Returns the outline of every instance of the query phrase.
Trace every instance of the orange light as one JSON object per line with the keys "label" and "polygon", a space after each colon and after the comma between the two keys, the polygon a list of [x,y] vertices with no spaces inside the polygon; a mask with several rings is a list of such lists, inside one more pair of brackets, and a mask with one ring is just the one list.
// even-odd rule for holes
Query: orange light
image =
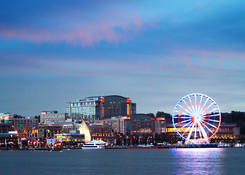
{"label": "orange light", "polygon": [[127,104],[127,115],[130,115],[130,106],[131,105]]}
{"label": "orange light", "polygon": [[142,129],[144,130],[140,130],[136,131],[137,130],[131,132],[134,133],[151,133],[153,131],[150,129]]}
{"label": "orange light", "polygon": [[[186,132],[190,132],[191,128],[185,128],[187,127],[184,128],[166,128],[166,132],[169,133],[176,132],[176,129],[180,132],[182,133]],[[193,131],[196,131],[194,130],[199,131],[199,128],[193,128]]]}
{"label": "orange light", "polygon": [[121,119],[126,120],[130,120],[132,118],[128,116],[123,116],[125,117],[121,117]]}
{"label": "orange light", "polygon": [[165,117],[159,117],[157,118],[155,119],[157,120],[165,120]]}

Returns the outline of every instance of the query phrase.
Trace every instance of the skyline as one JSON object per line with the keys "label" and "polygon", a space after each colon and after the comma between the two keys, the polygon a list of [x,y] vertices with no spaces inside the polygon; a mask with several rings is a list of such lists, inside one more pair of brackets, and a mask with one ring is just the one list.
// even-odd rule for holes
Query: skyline
{"label": "skyline", "polygon": [[245,55],[244,51],[245,41],[243,36],[245,28],[244,20],[245,2],[238,0],[233,1],[221,0],[214,2],[210,0],[200,1],[189,0],[184,2],[174,1],[157,1],[153,3],[146,1],[92,1],[71,1],[55,0],[51,2],[45,1],[23,1],[0,1],[0,77],[1,85],[0,111],[28,115],[37,115],[44,110],[54,110],[65,111],[65,103],[77,99],[89,96],[119,95],[130,97],[137,105],[137,112],[144,113],[162,111],[171,113],[175,105],[180,98],[190,93],[196,92],[206,94],[214,99],[220,107],[222,112],[239,111],[245,111]]}

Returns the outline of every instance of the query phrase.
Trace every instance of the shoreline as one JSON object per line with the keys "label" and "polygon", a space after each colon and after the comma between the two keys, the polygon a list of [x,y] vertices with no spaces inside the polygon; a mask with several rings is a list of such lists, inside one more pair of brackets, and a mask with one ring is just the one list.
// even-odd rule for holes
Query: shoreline
{"label": "shoreline", "polygon": [[[140,149],[138,150],[153,149],[159,149],[157,150],[166,149],[180,149],[187,148],[185,149],[206,148],[245,148],[245,147],[237,147],[233,146],[227,147],[224,146],[224,147],[216,145],[209,146],[205,145],[185,145],[177,146],[172,145],[170,146],[150,146],[146,147],[140,146],[108,146],[103,149],[111,149],[115,150],[118,149],[131,150]],[[17,149],[10,149],[6,148],[4,149],[0,148],[0,152],[3,151],[62,151],[79,150],[84,150],[81,148],[72,149],[56,148],[41,148]],[[97,148],[96,150],[98,150]]]}

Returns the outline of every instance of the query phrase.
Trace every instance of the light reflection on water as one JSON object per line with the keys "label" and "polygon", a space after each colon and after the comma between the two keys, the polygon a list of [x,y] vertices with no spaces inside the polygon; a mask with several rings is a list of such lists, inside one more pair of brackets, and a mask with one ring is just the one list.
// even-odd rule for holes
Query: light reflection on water
{"label": "light reflection on water", "polygon": [[213,149],[207,148],[185,148],[181,149],[172,149],[171,152],[175,158],[174,165],[175,163],[176,173],[178,175],[187,175],[191,174],[200,175],[219,175],[223,174],[224,169],[223,158],[224,158],[223,154],[224,150],[220,148],[211,148]]}
{"label": "light reflection on water", "polygon": [[113,150],[108,149],[102,150],[74,150],[59,152],[19,151],[0,151],[0,175],[13,175],[17,174],[24,175],[32,175],[36,172],[38,172],[34,174],[51,175],[100,175],[155,175],[193,175],[244,175],[245,169],[244,163],[245,161],[245,148],[232,148],[228,149],[214,148],[184,148],[182,149],[141,149],[129,150],[125,149]]}

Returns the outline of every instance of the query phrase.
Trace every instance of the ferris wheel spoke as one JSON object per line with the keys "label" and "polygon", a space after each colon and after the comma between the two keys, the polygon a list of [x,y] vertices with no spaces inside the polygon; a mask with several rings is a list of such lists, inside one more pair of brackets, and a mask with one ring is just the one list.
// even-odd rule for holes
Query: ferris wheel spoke
{"label": "ferris wheel spoke", "polygon": [[195,129],[194,138],[196,139],[197,130],[196,123],[195,125]]}
{"label": "ferris wheel spoke", "polygon": [[192,102],[190,96],[188,96],[189,102],[190,102],[190,106],[192,110],[191,109],[192,113],[195,113],[195,110],[194,110]]}
{"label": "ferris wheel spoke", "polygon": [[208,114],[204,114],[206,115],[202,115],[202,117],[207,118],[216,117],[221,115],[219,114],[214,114],[210,115]]}
{"label": "ferris wheel spoke", "polygon": [[201,101],[202,103],[203,96],[201,95],[198,107],[198,112],[201,113]]}
{"label": "ferris wheel spoke", "polygon": [[209,99],[208,96],[205,102],[202,106],[201,109],[202,113],[205,113],[205,107]]}
{"label": "ferris wheel spoke", "polygon": [[212,117],[216,117],[221,115],[219,114],[211,114],[208,116]]}
{"label": "ferris wheel spoke", "polygon": [[[188,117],[180,116],[181,119],[186,119],[186,118],[190,119],[192,117]],[[176,116],[173,118],[179,118],[179,116],[176,117]]]}
{"label": "ferris wheel spoke", "polygon": [[192,134],[195,123],[193,123],[191,127],[191,129],[188,135],[187,140],[189,140]]}
{"label": "ferris wheel spoke", "polygon": [[188,120],[184,120],[180,122],[181,124],[184,123],[191,121],[189,118]]}
{"label": "ferris wheel spoke", "polygon": [[198,130],[200,139],[202,136],[202,134],[199,128],[199,124],[197,128],[198,128]]}
{"label": "ferris wheel spoke", "polygon": [[200,129],[202,134],[204,137],[204,139],[208,140],[208,138],[207,134],[204,129],[201,125],[200,121],[199,123],[198,121],[199,129]]}
{"label": "ferris wheel spoke", "polygon": [[217,122],[217,123],[221,121],[218,120],[208,119],[208,121]]}
{"label": "ferris wheel spoke", "polygon": [[200,112],[201,115],[205,115],[208,114],[207,109],[206,111],[206,107],[202,107],[201,111]]}
{"label": "ferris wheel spoke", "polygon": [[209,128],[205,125],[204,124],[205,129],[206,127],[207,129],[210,133],[214,133],[209,129],[211,128]]}
{"label": "ferris wheel spoke", "polygon": [[217,127],[209,123],[206,124],[213,127],[213,128],[217,128]]}
{"label": "ferris wheel spoke", "polygon": [[180,106],[180,108],[188,114],[190,115],[192,114],[181,105],[179,104],[176,106]]}
{"label": "ferris wheel spoke", "polygon": [[215,104],[214,100],[207,108],[208,109],[213,105]]}
{"label": "ferris wheel spoke", "polygon": [[195,104],[196,112],[199,113],[199,105],[197,100],[198,96],[199,95],[195,95]]}
{"label": "ferris wheel spoke", "polygon": [[197,110],[197,97],[195,93],[194,98],[195,96],[194,100],[195,99],[194,101],[195,105],[194,106],[195,112],[199,112]]}
{"label": "ferris wheel spoke", "polygon": [[184,103],[188,112],[191,113],[192,113],[192,110],[187,103],[184,98],[182,100]]}
{"label": "ferris wheel spoke", "polygon": [[185,124],[181,127],[179,128],[183,128],[187,126],[192,123],[191,121]]}
{"label": "ferris wheel spoke", "polygon": [[186,134],[190,127],[192,127],[193,123],[191,121],[190,124],[186,126],[186,127],[182,135],[185,137],[184,135]]}
{"label": "ferris wheel spoke", "polygon": [[190,105],[186,104],[185,103],[186,108],[191,115],[193,112],[191,108],[190,109]]}

